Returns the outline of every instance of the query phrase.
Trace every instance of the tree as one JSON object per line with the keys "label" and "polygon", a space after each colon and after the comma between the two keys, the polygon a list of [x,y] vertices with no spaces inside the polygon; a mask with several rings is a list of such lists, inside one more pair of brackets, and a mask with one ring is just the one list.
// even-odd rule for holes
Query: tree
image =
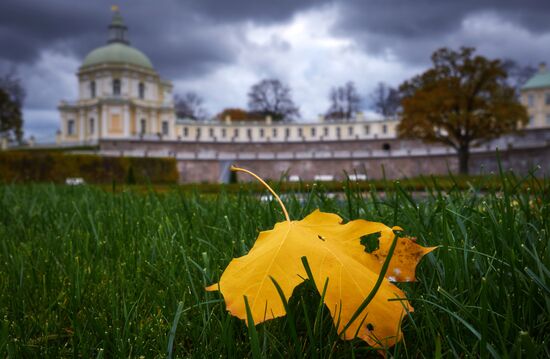
{"label": "tree", "polygon": [[21,109],[8,93],[5,89],[0,88],[0,138],[6,138],[9,140],[16,140],[20,143],[23,136],[22,127],[23,123]]}
{"label": "tree", "polygon": [[326,114],[326,118],[330,120],[349,120],[353,118],[359,110],[361,99],[353,82],[349,81],[344,86],[334,87],[330,90],[329,99],[331,104]]}
{"label": "tree", "polygon": [[385,117],[393,117],[397,116],[401,106],[400,101],[399,91],[396,89],[382,82],[381,81],[373,91],[370,96],[372,103],[372,109],[376,112],[380,114]]}
{"label": "tree", "polygon": [[174,99],[174,102],[176,113],[177,118],[183,118],[195,120],[203,120],[207,118],[207,113],[203,105],[203,99],[199,95],[191,91],[186,93],[183,97],[176,95]]}
{"label": "tree", "polygon": [[468,173],[470,147],[479,145],[508,133],[516,131],[528,122],[526,110],[517,100],[514,88],[507,83],[507,74],[500,60],[491,60],[479,55],[474,55],[475,49],[462,47],[458,52],[444,48],[437,50],[432,56],[433,67],[402,84],[399,89],[402,100],[402,118],[398,128],[399,137],[419,139],[429,143],[442,143],[452,147],[458,152],[460,173]]}
{"label": "tree", "polygon": [[21,143],[23,136],[23,125],[22,108],[25,96],[25,91],[21,83],[21,80],[18,78],[15,70],[11,70],[8,74],[0,76],[0,137],[5,137],[9,140],[15,140]]}
{"label": "tree", "polygon": [[265,117],[266,116],[271,116],[272,120],[276,121],[292,119],[299,116],[299,110],[295,105],[291,97],[291,91],[289,87],[284,85],[277,79],[265,79],[252,86],[248,94],[249,99],[248,104],[250,111],[258,113]]}
{"label": "tree", "polygon": [[228,115],[232,121],[260,121],[265,119],[264,115],[254,112],[249,112],[243,109],[239,108],[226,108],[216,116],[221,121],[225,120]]}

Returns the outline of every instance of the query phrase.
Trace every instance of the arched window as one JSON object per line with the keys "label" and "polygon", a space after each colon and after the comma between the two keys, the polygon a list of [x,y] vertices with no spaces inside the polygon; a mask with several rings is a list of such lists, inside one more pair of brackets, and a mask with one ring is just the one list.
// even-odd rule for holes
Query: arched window
{"label": "arched window", "polygon": [[142,82],[140,82],[138,86],[139,97],[140,99],[144,99],[145,97],[145,84]]}
{"label": "arched window", "polygon": [[67,135],[74,135],[75,133],[75,120],[73,119],[69,119],[67,122]]}
{"label": "arched window", "polygon": [[146,120],[142,118],[140,121],[140,132],[141,134],[145,134],[146,132]]}
{"label": "arched window", "polygon": [[95,98],[96,96],[96,85],[95,81],[91,81],[90,84],[90,96],[91,98]]}
{"label": "arched window", "polygon": [[121,83],[120,79],[114,79],[112,83],[113,87],[113,95],[120,95],[121,93]]}

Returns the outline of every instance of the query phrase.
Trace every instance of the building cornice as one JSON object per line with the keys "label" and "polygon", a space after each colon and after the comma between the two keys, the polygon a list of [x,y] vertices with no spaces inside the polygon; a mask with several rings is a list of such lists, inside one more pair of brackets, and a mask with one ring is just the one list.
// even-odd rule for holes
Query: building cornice
{"label": "building cornice", "polygon": [[156,71],[139,66],[131,64],[125,63],[115,63],[109,62],[109,63],[87,66],[83,66],[78,69],[77,76],[81,77],[82,76],[91,74],[96,73],[102,71],[128,71],[140,73],[149,76],[153,76],[156,80],[161,81],[161,79],[159,75]]}

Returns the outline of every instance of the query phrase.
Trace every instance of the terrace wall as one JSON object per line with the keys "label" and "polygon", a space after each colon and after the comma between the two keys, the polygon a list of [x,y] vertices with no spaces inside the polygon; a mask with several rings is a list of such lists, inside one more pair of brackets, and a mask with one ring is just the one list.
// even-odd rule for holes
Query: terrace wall
{"label": "terrace wall", "polygon": [[[316,175],[333,176],[334,179],[343,179],[344,172],[366,174],[370,178],[398,178],[432,174],[437,175],[446,175],[449,171],[456,173],[458,169],[458,162],[455,152],[450,147],[430,146],[417,141],[391,139],[366,141],[351,140],[347,141],[296,143],[189,143],[173,141],[100,141],[100,152],[104,155],[115,155],[137,157],[172,157],[176,159],[181,182],[216,182],[227,179],[227,169],[233,164],[252,169],[266,178],[277,179],[285,172],[289,175],[298,176],[303,180],[313,180]],[[522,136],[507,136],[494,141],[482,147],[472,149],[470,164],[471,174],[494,172],[498,171],[497,150],[503,169],[513,169],[519,174],[524,174],[537,165],[541,167],[540,173],[550,174],[550,128],[527,132]],[[243,180],[249,178],[239,174]]]}

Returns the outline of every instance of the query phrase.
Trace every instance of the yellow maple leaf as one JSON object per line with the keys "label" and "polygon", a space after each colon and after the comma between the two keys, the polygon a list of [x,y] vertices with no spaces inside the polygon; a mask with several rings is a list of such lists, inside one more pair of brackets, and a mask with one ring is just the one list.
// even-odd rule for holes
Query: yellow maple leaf
{"label": "yellow maple leaf", "polygon": [[[352,339],[356,336],[364,340],[374,347],[391,346],[401,339],[401,321],[406,313],[413,310],[400,289],[389,281],[413,281],[415,268],[422,256],[434,249],[421,247],[407,238],[398,238],[394,244],[395,235],[392,229],[381,223],[358,219],[344,224],[338,215],[317,210],[300,221],[291,221],[281,200],[272,189],[256,175],[244,169],[232,168],[253,175],[267,187],[281,204],[287,220],[275,224],[274,228],[260,233],[254,245],[247,255],[232,260],[223,273],[219,282],[206,288],[210,291],[220,290],[224,297],[227,309],[234,316],[247,320],[247,312],[244,298],[246,297],[255,324],[287,314],[285,307],[273,281],[277,282],[287,302],[295,288],[308,277],[301,257],[306,257],[317,289],[321,294],[326,287],[324,300],[343,339]],[[361,236],[380,233],[379,248],[368,254],[360,242]],[[394,256],[387,267],[386,278],[378,278],[385,260],[393,248]],[[379,289],[367,306],[361,312],[356,313],[375,286]]]}

